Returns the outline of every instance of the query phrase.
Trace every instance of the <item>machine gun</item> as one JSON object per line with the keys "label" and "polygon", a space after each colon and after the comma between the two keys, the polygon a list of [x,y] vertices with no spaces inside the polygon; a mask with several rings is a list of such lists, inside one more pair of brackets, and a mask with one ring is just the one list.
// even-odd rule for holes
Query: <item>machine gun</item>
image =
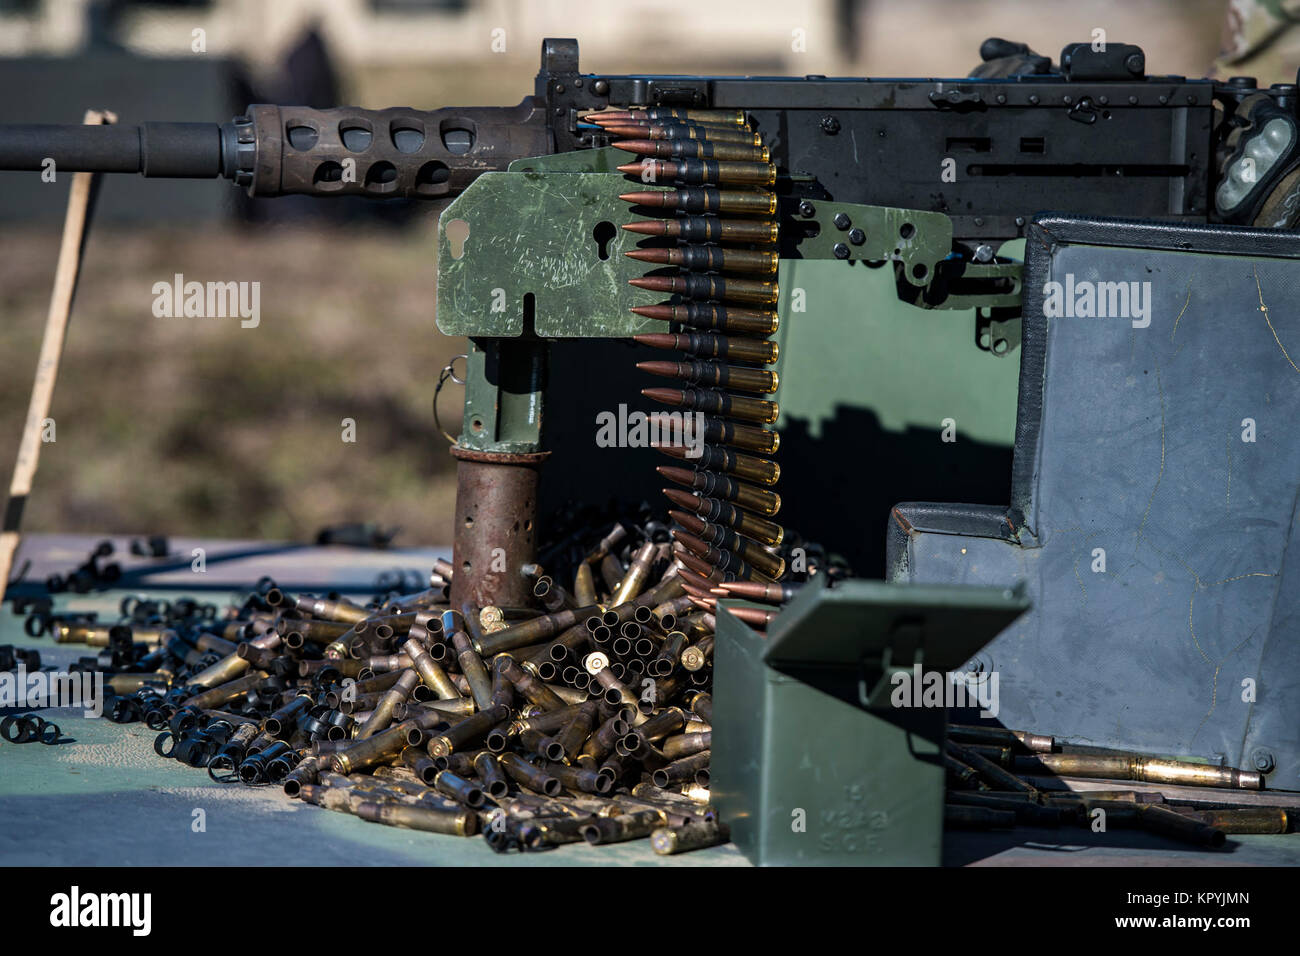
{"label": "machine gun", "polygon": [[[937,861],[944,780],[944,707],[893,705],[890,689],[915,672],[1005,674],[998,718],[1027,727],[1044,719],[1097,745],[1182,754],[1253,770],[1172,768],[1256,790],[1268,775],[1287,788],[1300,772],[1294,599],[1297,449],[1281,440],[1232,472],[1235,421],[1270,414],[1276,437],[1297,415],[1291,328],[1268,310],[1274,289],[1294,286],[1300,165],[1296,86],[1147,75],[1139,47],[1067,45],[1057,66],[1017,44],[988,40],[974,76],[952,80],[583,75],[575,40],[545,40],[534,94],[510,109],[372,110],[258,106],[225,125],[147,123],[137,127],[0,127],[0,168],[136,172],[159,177],[228,177],[258,198],[290,194],[451,200],[438,223],[439,329],[470,338],[458,474],[451,606],[522,605],[536,547],[544,417],[571,374],[548,375],[551,347],[570,339],[628,339],[688,353],[681,361],[639,365],[682,386],[642,394],[700,417],[702,446],[664,448],[678,460],[658,472],[698,494],[672,490],[677,585],[688,602],[722,591],[789,605],[716,614],[717,701],[713,801],[751,858],[794,862]],[[841,549],[874,544],[887,515],[889,582],[792,583],[793,536],[777,523],[777,448],[788,457],[782,523]],[[584,625],[572,607],[475,645],[486,656]],[[661,552],[647,539],[622,577],[608,578],[611,608],[627,610]],[[1242,674],[1265,688],[1257,704],[1236,711],[1220,670],[1262,634]],[[1026,758],[1030,769],[1097,769],[1099,758]],[[607,404],[624,375],[592,388],[609,363],[593,362],[583,383]],[[791,806],[821,825],[817,842],[791,837]],[[584,613],[596,605],[589,563],[573,584]],[[916,477],[946,467],[957,482],[937,492]],[[548,431],[590,428],[590,415],[568,415]],[[563,468],[610,473],[566,452]],[[1209,461],[1226,449],[1226,488]],[[1134,780],[1155,772],[1120,754]],[[996,474],[1002,484],[977,490],[977,473]],[[603,627],[627,620],[609,609]]]}
{"label": "machine gun", "polygon": [[[1138,46],[1071,44],[1055,66],[1018,45],[990,39],[975,76],[953,79],[875,79],[621,75],[581,73],[575,39],[546,39],[533,93],[514,107],[362,110],[256,105],[226,124],[159,123],[102,127],[0,126],[0,169],[38,170],[52,160],[60,171],[137,172],[147,177],[226,177],[256,197],[294,195],[454,200],[439,226],[439,328],[471,338],[463,429],[452,451],[459,459],[455,557],[457,598],[514,605],[522,595],[518,574],[489,572],[495,550],[506,542],[506,566],[517,567],[533,558],[548,342],[568,338],[623,338],[664,329],[660,320],[631,312],[649,299],[623,281],[640,275],[624,255],[641,236],[615,229],[627,183],[616,167],[632,157],[610,146],[629,134],[588,118],[620,111],[642,130],[664,122],[661,157],[725,155],[735,139],[709,120],[731,116],[756,146],[749,155],[773,166],[774,312],[808,311],[781,333],[786,416],[805,400],[802,338],[843,322],[844,296],[786,296],[870,276],[873,301],[889,286],[899,302],[920,308],[966,311],[981,359],[1013,354],[1019,341],[1020,262],[1005,244],[1024,237],[1033,214],[1043,209],[1190,224],[1221,222],[1289,229],[1296,220],[1300,155],[1293,84],[1260,91],[1249,77],[1225,83],[1148,74]],[[1015,369],[1006,364],[963,380],[975,393],[1001,389],[1000,409],[973,433],[988,443],[1009,445]]]}

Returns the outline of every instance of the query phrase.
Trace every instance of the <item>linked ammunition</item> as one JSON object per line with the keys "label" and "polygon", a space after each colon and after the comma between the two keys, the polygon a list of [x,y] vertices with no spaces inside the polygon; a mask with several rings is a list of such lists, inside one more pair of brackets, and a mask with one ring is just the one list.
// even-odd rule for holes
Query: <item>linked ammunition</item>
{"label": "linked ammunition", "polygon": [[776,282],[763,280],[731,278],[709,273],[689,272],[671,276],[651,276],[629,279],[628,283],[635,287],[665,295],[675,295],[694,300],[713,300],[753,305],[775,305],[780,293]]}
{"label": "linked ammunition", "polygon": [[585,118],[607,122],[630,121],[667,121],[674,120],[742,126],[746,125],[747,119],[744,111],[724,109],[698,109],[667,107],[651,107],[624,111],[609,110],[587,114]]}
{"label": "linked ammunition", "polygon": [[648,388],[641,391],[641,395],[665,405],[738,419],[742,421],[765,424],[773,424],[779,415],[779,405],[771,401],[735,395],[718,390],[689,388],[682,390],[659,388]]}
{"label": "linked ammunition", "polygon": [[623,230],[654,237],[675,238],[685,242],[700,243],[720,243],[775,244],[779,237],[779,227],[776,221],[733,220],[707,216],[682,216],[672,219],[643,220],[622,225]]}
{"label": "linked ammunition", "polygon": [[[696,139],[659,139],[638,138],[618,141],[611,144],[622,150],[640,156],[671,160],[706,159],[764,164],[771,163],[771,154],[767,147]],[[703,206],[680,210],[690,212],[726,212],[740,211],[726,208],[713,209]],[[771,216],[775,211],[775,202],[765,214]]]}
{"label": "linked ammunition", "polygon": [[692,328],[721,332],[751,334],[772,334],[779,326],[779,320],[775,312],[738,309],[718,304],[690,301],[686,303],[631,307],[631,311],[644,317],[669,322],[678,322]]}
{"label": "linked ammunition", "polygon": [[[618,198],[632,205],[673,210],[680,213],[734,215],[772,216],[776,213],[777,202],[775,194],[758,191],[726,190],[708,186],[692,186],[666,190],[636,192],[621,194]],[[735,301],[769,303],[776,302],[775,295],[759,297],[759,289],[752,290],[753,298],[737,298]],[[727,147],[691,143],[699,148],[707,148],[715,154]],[[692,298],[726,298],[699,294]],[[683,144],[679,141],[671,145],[677,147]],[[774,288],[772,283],[762,283]],[[677,291],[673,290],[655,289],[659,291]],[[641,286],[645,288],[657,288],[652,286]]]}
{"label": "linked ammunition", "polygon": [[[687,140],[715,144],[732,144],[752,148],[758,148],[763,146],[760,134],[734,128],[684,123],[660,124],[643,123],[639,124],[618,124],[606,126],[604,130],[608,135],[626,140],[674,141]],[[703,179],[687,174],[676,177],[669,175],[642,177],[645,182],[676,178],[694,182],[716,182],[717,178]],[[760,185],[772,185],[775,181],[775,175],[770,181],[763,179],[755,181]],[[746,179],[732,182],[749,182],[754,181]],[[620,171],[627,173],[625,168],[620,167]]]}
{"label": "linked ammunition", "polygon": [[735,361],[768,364],[775,362],[779,355],[778,344],[766,339],[718,335],[710,333],[651,333],[634,336],[634,340],[641,344],[660,349],[673,349],[708,358],[727,358]]}
{"label": "linked ammunition", "polygon": [[[798,585],[778,583],[750,582],[724,582],[717,587],[731,595],[753,601],[775,604],[783,604],[791,601],[798,592]],[[775,546],[780,543],[780,539],[766,542]]]}
{"label": "linked ammunition", "polygon": [[637,363],[637,369],[654,375],[679,380],[691,385],[701,385],[709,387],[723,387],[760,394],[770,394],[776,391],[779,384],[777,374],[767,370],[736,366],[714,361],[690,360],[681,362],[649,361]]}

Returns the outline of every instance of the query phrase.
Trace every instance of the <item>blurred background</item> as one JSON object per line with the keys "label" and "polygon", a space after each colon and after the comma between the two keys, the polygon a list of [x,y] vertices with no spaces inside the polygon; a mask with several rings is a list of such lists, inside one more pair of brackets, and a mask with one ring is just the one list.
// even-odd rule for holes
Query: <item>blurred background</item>
{"label": "blurred background", "polygon": [[[311,539],[322,526],[351,520],[401,527],[398,545],[450,544],[454,464],[433,424],[431,401],[439,370],[465,346],[435,330],[434,204],[250,200],[226,181],[173,182],[106,176],[89,242],[54,405],[58,441],[45,446],[23,530]],[[514,104],[531,92],[543,36],[578,37],[584,71],[961,77],[977,64],[980,42],[991,35],[1021,41],[1054,58],[1067,42],[1089,40],[1101,28],[1111,41],[1141,44],[1151,72],[1207,76],[1221,50],[1239,43],[1250,3],[1239,0],[907,0],[765,0],[562,2],[551,0],[0,0],[0,122],[79,122],[86,107],[112,109],[121,120],[225,121],[252,102],[362,107]],[[54,270],[68,181],[42,185],[36,172],[0,174],[0,465],[7,481],[25,412]],[[159,319],[152,314],[152,285],[180,273],[188,280],[261,281],[261,325],[246,330],[234,319]],[[1295,81],[1292,49],[1269,38],[1270,58],[1230,69],[1259,75],[1262,82]],[[449,387],[438,404],[447,430],[459,431],[461,392]],[[343,418],[356,420],[356,443],[340,441]]]}

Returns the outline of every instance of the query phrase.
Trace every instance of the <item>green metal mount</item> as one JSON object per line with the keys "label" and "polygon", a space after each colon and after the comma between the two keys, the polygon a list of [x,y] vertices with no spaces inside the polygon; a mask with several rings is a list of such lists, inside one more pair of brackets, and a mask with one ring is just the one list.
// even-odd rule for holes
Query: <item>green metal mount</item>
{"label": "green metal mount", "polygon": [[941,858],[944,781],[942,753],[947,711],[943,706],[893,706],[892,694],[898,674],[908,679],[922,664],[941,673],[960,666],[1029,607],[1023,592],[993,588],[904,586],[853,580],[831,588],[809,583],[761,637],[720,605],[715,652],[714,722],[715,744],[711,773],[712,798],[735,843],[757,864],[937,865]]}
{"label": "green metal mount", "polygon": [[[782,257],[780,276],[781,417],[807,419],[814,435],[841,404],[870,406],[885,428],[931,427],[960,409],[963,436],[1009,446],[1014,433],[1017,376],[999,356],[1018,355],[1018,323],[984,322],[977,342],[974,308],[1019,305],[1019,263],[966,264],[964,280],[999,275],[1014,283],[1012,294],[967,295],[951,288],[937,304],[925,277],[949,278],[952,226],[944,214],[818,201],[811,217],[796,217],[791,230],[807,222],[794,256]],[[485,452],[528,452],[540,450],[547,339],[619,337],[664,330],[663,324],[631,313],[631,307],[660,301],[660,297],[628,285],[627,280],[645,274],[645,265],[623,256],[640,238],[617,227],[629,216],[621,192],[662,187],[632,183],[615,169],[629,154],[612,148],[517,160],[506,172],[483,174],[441,213],[438,229],[438,326],[443,333],[471,338],[462,447]],[[926,368],[931,379],[926,389],[915,390],[912,369]],[[866,236],[861,244],[849,242],[848,233],[860,227]],[[847,261],[835,255],[839,241],[851,248]],[[849,230],[837,228],[835,216],[848,216]],[[873,385],[865,403],[861,382]]]}

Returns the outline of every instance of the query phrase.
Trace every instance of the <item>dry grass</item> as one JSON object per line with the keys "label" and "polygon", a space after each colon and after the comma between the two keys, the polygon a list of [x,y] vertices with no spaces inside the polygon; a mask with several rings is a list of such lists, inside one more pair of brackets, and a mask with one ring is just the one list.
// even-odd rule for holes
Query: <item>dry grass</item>
{"label": "dry grass", "polygon": [[[155,532],[302,539],[331,521],[370,520],[403,526],[399,543],[448,542],[455,473],[443,439],[433,428],[429,402],[438,370],[464,343],[443,336],[434,327],[435,283],[431,219],[412,230],[368,232],[321,226],[287,232],[264,227],[196,235],[174,231],[96,232],[89,245],[54,405],[58,441],[43,447],[40,472],[23,526],[28,530]],[[0,351],[6,362],[0,381],[0,447],[7,458],[17,446],[42,328],[58,240],[54,231],[9,233],[0,238]],[[235,319],[155,318],[151,286],[178,272],[193,280],[261,281],[261,324],[244,330]],[[445,392],[439,410],[457,432],[460,394]],[[343,443],[341,421],[356,420],[356,443]]]}

